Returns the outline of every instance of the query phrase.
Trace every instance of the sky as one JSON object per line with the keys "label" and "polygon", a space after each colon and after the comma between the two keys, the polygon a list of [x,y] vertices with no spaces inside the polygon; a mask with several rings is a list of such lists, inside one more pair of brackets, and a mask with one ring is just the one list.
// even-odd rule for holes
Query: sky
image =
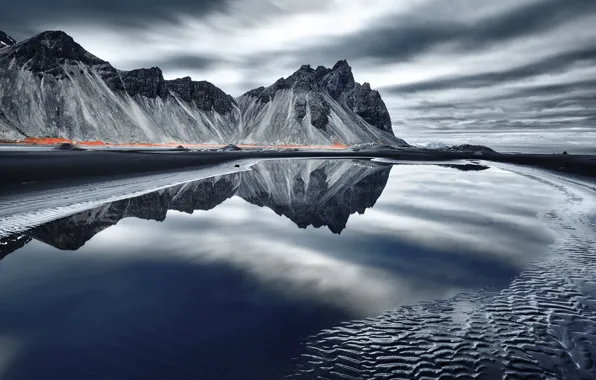
{"label": "sky", "polygon": [[160,66],[167,80],[188,75],[197,80],[208,80],[234,96],[290,75],[303,64],[331,66],[338,60],[347,59],[358,82],[368,82],[381,93],[391,115],[395,134],[413,143],[478,143],[506,150],[548,150],[566,149],[572,152],[596,152],[596,0],[175,0],[104,0],[96,2],[75,0],[19,0],[3,5],[0,15],[0,29],[19,41],[45,30],[64,30],[89,51],[120,69]]}

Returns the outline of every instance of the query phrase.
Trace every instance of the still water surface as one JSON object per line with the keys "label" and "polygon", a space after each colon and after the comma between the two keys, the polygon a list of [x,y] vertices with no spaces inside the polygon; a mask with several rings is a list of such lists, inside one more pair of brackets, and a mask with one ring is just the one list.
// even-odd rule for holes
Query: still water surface
{"label": "still water surface", "polygon": [[279,378],[291,372],[309,337],[344,322],[373,317],[405,305],[448,299],[463,293],[502,291],[531,263],[540,262],[558,235],[543,222],[543,215],[560,194],[551,186],[508,170],[468,163],[441,165],[408,165],[358,160],[287,160],[259,162],[252,170],[191,182],[134,198],[114,202],[1,239],[0,270],[0,378],[5,379],[240,379]]}

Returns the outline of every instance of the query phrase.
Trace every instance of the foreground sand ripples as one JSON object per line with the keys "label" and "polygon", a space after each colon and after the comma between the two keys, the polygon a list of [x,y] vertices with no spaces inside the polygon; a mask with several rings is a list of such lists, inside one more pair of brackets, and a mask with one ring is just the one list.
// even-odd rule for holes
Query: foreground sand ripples
{"label": "foreground sand ripples", "polygon": [[345,323],[335,328],[323,331],[305,341],[305,352],[297,361],[297,368],[291,378],[344,379],[435,379],[439,378],[478,379],[530,378],[535,379],[596,379],[596,221],[593,208],[593,193],[574,184],[562,185],[560,179],[553,177],[550,183],[562,193],[561,203],[554,209],[544,213],[543,218],[547,224],[560,233],[560,237],[549,249],[549,257],[532,265],[510,283],[508,288],[497,293],[482,292],[473,294],[462,294],[448,300],[403,307],[375,318]]}

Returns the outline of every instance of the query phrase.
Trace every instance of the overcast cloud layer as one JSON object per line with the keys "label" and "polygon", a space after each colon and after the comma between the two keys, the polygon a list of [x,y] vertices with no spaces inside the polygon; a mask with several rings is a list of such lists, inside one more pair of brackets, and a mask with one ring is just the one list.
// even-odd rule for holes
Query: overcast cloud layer
{"label": "overcast cloud layer", "polygon": [[88,50],[121,69],[160,66],[167,78],[186,76],[208,80],[235,96],[255,87],[272,84],[278,78],[289,75],[303,64],[332,66],[337,60],[348,59],[359,82],[367,81],[380,90],[391,113],[396,134],[411,142],[481,143],[508,150],[528,150],[535,146],[540,150],[596,151],[596,0],[327,0],[212,0],[132,1],[22,0],[3,5],[0,15],[0,28],[19,41],[47,29],[63,29]]}

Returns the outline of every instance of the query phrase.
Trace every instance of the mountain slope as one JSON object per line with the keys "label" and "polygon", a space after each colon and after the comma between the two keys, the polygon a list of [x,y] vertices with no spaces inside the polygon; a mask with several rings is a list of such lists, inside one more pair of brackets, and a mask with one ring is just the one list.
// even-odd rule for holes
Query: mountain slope
{"label": "mountain slope", "polygon": [[164,142],[179,141],[190,143],[210,142],[219,143],[228,142],[235,134],[235,126],[239,115],[234,99],[208,82],[195,82],[187,78],[171,81],[164,80],[161,70],[157,68],[135,70],[126,72],[117,70],[108,63],[87,52],[69,36],[62,32],[45,32],[37,36],[0,50],[0,138],[35,136],[59,137],[77,140],[99,140],[116,143],[127,142]]}
{"label": "mountain slope", "polygon": [[126,71],[117,70],[109,63],[88,52],[62,31],[48,31],[18,43],[0,31],[0,140],[18,140],[27,137],[54,137],[86,141],[99,140],[110,143],[229,143],[327,145],[338,141],[344,143],[378,143],[394,145],[408,145],[393,135],[389,114],[378,92],[371,90],[370,85],[356,83],[348,62],[340,61],[331,69],[320,67],[315,70],[306,65],[286,79],[279,79],[272,87],[253,90],[235,99],[207,81],[193,81],[188,77],[167,81],[158,67]]}
{"label": "mountain slope", "polygon": [[339,141],[345,143],[375,142],[394,145],[408,145],[393,135],[389,113],[378,92],[371,89],[368,83],[361,85],[355,81],[350,67],[346,61],[340,61],[331,69],[320,66],[315,70],[308,65],[303,66],[287,79],[282,78],[268,88],[263,87],[250,91],[238,98],[239,107],[242,111],[241,129],[246,142],[264,142],[273,144],[286,143],[311,144],[315,143],[324,145]]}

